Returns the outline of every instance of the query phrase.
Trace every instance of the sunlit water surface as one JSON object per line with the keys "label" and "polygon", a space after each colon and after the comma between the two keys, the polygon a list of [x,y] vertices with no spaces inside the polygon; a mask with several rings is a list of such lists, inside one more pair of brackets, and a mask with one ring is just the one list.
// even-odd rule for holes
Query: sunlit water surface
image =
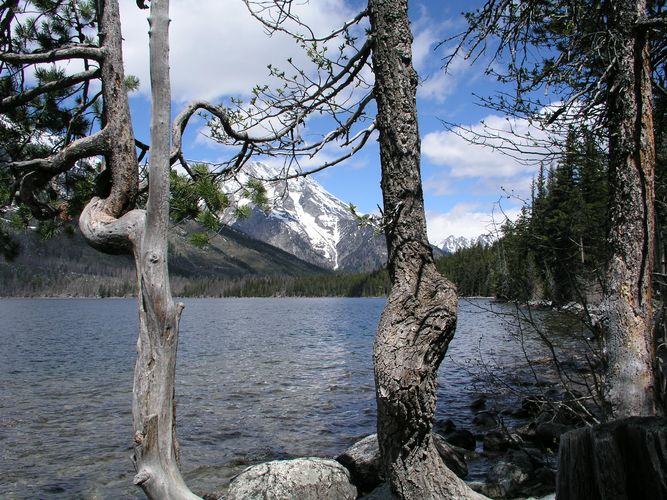
{"label": "sunlit water surface", "polygon": [[[197,299],[187,300],[182,320],[177,373],[177,417],[182,466],[187,483],[196,492],[220,491],[246,465],[272,459],[302,456],[334,456],[361,437],[375,431],[375,408],[372,365],[372,340],[385,299]],[[0,301],[0,498],[141,498],[140,490],[130,484],[134,473],[131,461],[131,395],[137,324],[135,299],[12,299]],[[502,366],[514,366],[525,357],[516,340],[512,306],[492,304],[486,299],[461,300],[457,332],[440,372],[438,419],[451,418],[461,427],[470,427],[470,402]],[[506,404],[511,404],[512,391],[498,389]],[[528,347],[535,343],[528,335]]]}

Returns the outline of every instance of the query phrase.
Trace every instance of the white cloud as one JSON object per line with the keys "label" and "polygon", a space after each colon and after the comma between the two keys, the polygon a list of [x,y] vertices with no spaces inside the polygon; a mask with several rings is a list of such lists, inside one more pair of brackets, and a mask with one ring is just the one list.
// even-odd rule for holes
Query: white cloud
{"label": "white cloud", "polygon": [[491,205],[487,208],[472,204],[463,203],[456,205],[446,213],[429,211],[426,213],[429,241],[436,243],[451,235],[473,238],[483,234],[496,233],[503,222],[507,219],[516,220],[521,209],[516,206],[501,210],[497,204]]}
{"label": "white cloud", "polygon": [[451,20],[446,20],[442,22],[437,22],[430,17],[425,9],[419,18],[412,24],[413,36],[412,50],[413,54],[413,64],[421,79],[417,90],[419,97],[433,100],[440,103],[444,101],[455,92],[462,78],[470,73],[471,68],[470,61],[458,56],[451,62],[446,73],[443,67],[443,56],[453,51],[455,47],[441,47],[437,50],[438,45],[447,38],[452,28]]}
{"label": "white cloud", "polygon": [[[280,66],[287,66],[286,59],[292,55],[297,64],[305,62],[305,56],[292,39],[278,32],[269,38],[260,23],[252,18],[241,1],[200,0],[196,2],[180,1],[172,2],[170,17],[172,21],[170,27],[170,60],[173,96],[176,101],[186,101],[199,98],[213,100],[224,95],[247,95],[255,85],[266,82],[268,77],[267,65],[271,63]],[[147,93],[149,85],[148,52],[148,26],[145,11],[138,9],[134,0],[120,0],[124,40],[124,53],[126,72],[139,77],[142,83],[141,91]],[[344,0],[319,0],[315,2],[294,3],[301,19],[311,27],[316,34],[327,34],[351,17],[352,13],[346,6]]]}
{"label": "white cloud", "polygon": [[422,141],[422,153],[433,164],[448,167],[452,177],[484,177],[507,178],[522,175],[532,175],[534,168],[531,162],[538,160],[548,153],[547,143],[550,139],[547,133],[531,124],[526,119],[511,119],[491,114],[479,124],[469,127],[469,132],[462,131],[463,136],[452,131],[439,131],[426,134]]}

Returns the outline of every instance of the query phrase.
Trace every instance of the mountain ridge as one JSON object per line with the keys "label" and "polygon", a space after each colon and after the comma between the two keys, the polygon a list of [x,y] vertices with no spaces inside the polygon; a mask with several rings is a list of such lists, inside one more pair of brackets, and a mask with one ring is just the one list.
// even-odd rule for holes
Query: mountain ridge
{"label": "mountain ridge", "polygon": [[476,245],[480,245],[483,247],[487,247],[493,243],[494,239],[490,234],[483,234],[475,237],[470,237],[450,235],[436,243],[433,245],[447,254],[451,254],[463,249],[472,247]]}
{"label": "mountain ridge", "polygon": [[249,218],[233,219],[230,224],[249,236],[282,249],[313,264],[333,270],[348,271],[372,271],[386,264],[386,244],[383,236],[376,234],[372,227],[362,225],[348,205],[330,193],[315,180],[309,177],[288,178],[277,168],[257,162],[248,165],[237,180],[241,185],[249,179],[261,180],[265,187],[270,210],[266,212],[257,207],[252,207]]}

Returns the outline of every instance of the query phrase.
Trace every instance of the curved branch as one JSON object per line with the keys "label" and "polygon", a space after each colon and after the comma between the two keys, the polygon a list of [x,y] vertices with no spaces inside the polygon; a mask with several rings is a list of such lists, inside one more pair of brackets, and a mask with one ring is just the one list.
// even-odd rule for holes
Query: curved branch
{"label": "curved branch", "polygon": [[301,114],[297,114],[295,118],[291,122],[281,129],[271,134],[263,136],[253,136],[248,133],[234,130],[232,122],[226,109],[220,106],[214,105],[206,101],[194,101],[187,106],[175,119],[172,128],[172,146],[171,159],[172,163],[177,160],[182,148],[182,135],[191,117],[197,110],[202,109],[219,119],[223,129],[228,136],[233,139],[241,142],[258,143],[276,141],[292,130],[302,121]]}
{"label": "curved branch", "polygon": [[86,205],[79,218],[79,227],[83,236],[91,246],[102,252],[110,254],[132,254],[134,243],[139,241],[144,225],[145,211],[136,209],[128,212],[118,219],[109,215],[105,209],[105,200],[95,197]]}
{"label": "curved branch", "polygon": [[46,52],[25,54],[6,52],[0,53],[0,61],[16,64],[33,64],[54,62],[63,60],[80,59],[89,59],[97,61],[101,61],[105,56],[105,50],[99,47],[93,46],[81,46],[77,45],[53,50]]}
{"label": "curved branch", "polygon": [[69,145],[52,156],[47,158],[40,158],[9,163],[10,167],[23,172],[30,170],[37,170],[50,173],[54,175],[61,173],[67,170],[77,161],[82,159],[105,154],[109,148],[109,134],[108,129],[103,129],[93,135],[81,138],[69,144]]}
{"label": "curved branch", "polygon": [[63,89],[82,82],[96,78],[100,76],[100,69],[86,71],[65,77],[61,79],[47,83],[18,94],[5,98],[0,101],[0,112],[5,112],[17,106],[24,104],[45,93]]}
{"label": "curved branch", "polygon": [[[364,147],[371,135],[376,129],[376,124],[374,121],[373,124],[360,132],[348,141],[345,144],[349,144],[359,140],[358,144],[346,153],[317,167],[304,171],[300,171],[293,174],[268,178],[259,180],[269,181],[287,180],[302,177],[306,177],[314,174],[336,165],[352,157],[353,156]],[[314,152],[310,157],[314,156]]]}

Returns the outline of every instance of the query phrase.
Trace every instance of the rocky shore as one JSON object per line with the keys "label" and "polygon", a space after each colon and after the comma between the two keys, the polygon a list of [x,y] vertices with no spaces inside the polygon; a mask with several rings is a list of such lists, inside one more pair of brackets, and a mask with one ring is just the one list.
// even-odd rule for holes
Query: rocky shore
{"label": "rocky shore", "polygon": [[[581,425],[578,408],[572,408],[571,393],[560,392],[553,388],[546,391],[550,397],[526,397],[519,408],[507,409],[487,408],[489,400],[484,394],[470,403],[470,422],[454,422],[450,419],[434,422],[433,440],[447,466],[461,478],[468,481],[470,487],[485,496],[496,499],[533,498],[553,498],[556,489],[557,453],[561,435]],[[350,499],[360,498],[377,499],[391,499],[387,485],[380,471],[378,437],[372,434],[355,443],[334,459],[309,457],[274,461],[251,466],[234,478],[225,494],[205,495],[206,500],[219,499],[235,500],[245,498],[298,498],[303,500]],[[514,423],[510,428],[505,424],[509,419]]]}

